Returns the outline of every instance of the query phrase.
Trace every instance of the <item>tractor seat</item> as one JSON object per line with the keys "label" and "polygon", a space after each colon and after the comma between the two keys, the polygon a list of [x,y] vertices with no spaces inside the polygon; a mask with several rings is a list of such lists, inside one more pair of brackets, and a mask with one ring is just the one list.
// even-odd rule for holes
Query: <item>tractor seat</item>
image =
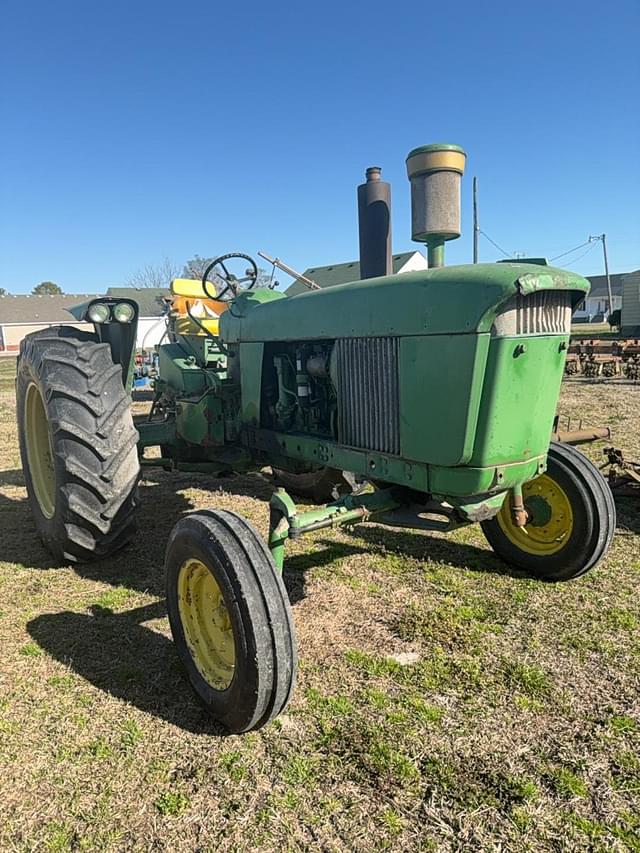
{"label": "tractor seat", "polygon": [[[181,335],[203,335],[207,333],[218,336],[219,317],[228,307],[228,302],[205,297],[201,281],[194,279],[175,279],[171,282],[172,306],[175,317],[175,332]],[[189,312],[201,323],[202,327],[189,316]]]}

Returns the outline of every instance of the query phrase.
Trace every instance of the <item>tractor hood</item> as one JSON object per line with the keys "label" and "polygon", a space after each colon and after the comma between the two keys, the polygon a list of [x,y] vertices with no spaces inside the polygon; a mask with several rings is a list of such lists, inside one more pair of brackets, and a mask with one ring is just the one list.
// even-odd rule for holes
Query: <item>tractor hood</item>
{"label": "tractor hood", "polygon": [[542,291],[568,292],[572,309],[589,292],[590,284],[585,278],[567,271],[532,263],[497,263],[445,267],[364,280],[288,297],[265,289],[244,292],[220,318],[220,335],[226,343],[361,337],[489,333],[496,316],[507,301],[517,295],[525,296]]}

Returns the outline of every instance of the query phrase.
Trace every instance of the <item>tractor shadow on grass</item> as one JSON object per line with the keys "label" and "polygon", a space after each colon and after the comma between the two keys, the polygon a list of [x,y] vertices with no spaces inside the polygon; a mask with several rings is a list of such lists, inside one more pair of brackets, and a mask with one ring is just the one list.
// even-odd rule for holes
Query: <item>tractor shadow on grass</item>
{"label": "tractor shadow on grass", "polygon": [[433,536],[428,533],[407,529],[403,530],[375,524],[361,524],[354,527],[353,532],[354,539],[363,541],[366,545],[360,550],[369,552],[374,549],[380,552],[391,552],[415,559],[435,562],[456,568],[489,574],[506,575],[520,580],[528,577],[525,573],[517,571],[497,557],[489,547],[483,548],[454,541],[445,537]]}
{"label": "tractor shadow on grass", "polygon": [[[170,530],[182,515],[195,509],[184,495],[166,487],[164,483],[142,481],[140,487],[141,507],[138,519],[138,533],[135,539],[120,551],[108,558],[91,563],[72,565],[73,570],[81,577],[159,595],[164,595],[163,570],[165,545]],[[10,497],[0,493],[0,560],[29,569],[54,570],[68,567],[57,562],[43,546],[36,532],[28,499],[22,496]],[[0,486],[24,486],[22,471],[0,471]]]}
{"label": "tractor shadow on grass", "polygon": [[193,693],[170,638],[140,623],[165,616],[164,602],[156,603],[115,615],[109,608],[94,607],[91,614],[68,612],[39,615],[26,625],[29,633],[42,649],[100,690],[141,710],[190,732],[212,736],[224,736],[229,734],[208,715]]}
{"label": "tractor shadow on grass", "polygon": [[[154,470],[141,481],[137,536],[120,551],[106,559],[84,564],[73,564],[72,568],[81,577],[164,597],[164,553],[170,530],[182,516],[199,508],[181,491],[192,488],[207,491],[223,491],[229,494],[268,501],[274,487],[268,479],[260,475],[249,475],[215,478],[199,475],[173,474]],[[55,570],[68,567],[57,562],[43,546],[36,532],[28,499],[22,491],[14,497],[0,493],[0,561],[11,563],[28,569]],[[24,488],[24,479],[21,469],[0,471],[0,488]]]}

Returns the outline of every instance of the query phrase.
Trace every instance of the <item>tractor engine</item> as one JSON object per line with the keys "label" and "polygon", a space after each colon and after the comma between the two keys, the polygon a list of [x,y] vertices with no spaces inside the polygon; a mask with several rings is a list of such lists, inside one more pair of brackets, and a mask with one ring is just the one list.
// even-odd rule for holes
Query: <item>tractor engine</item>
{"label": "tractor engine", "polygon": [[337,439],[337,399],[335,385],[331,378],[331,360],[334,347],[333,342],[309,342],[270,345],[266,348],[263,366],[263,392],[261,421],[271,429],[288,432],[294,431],[331,439]]}

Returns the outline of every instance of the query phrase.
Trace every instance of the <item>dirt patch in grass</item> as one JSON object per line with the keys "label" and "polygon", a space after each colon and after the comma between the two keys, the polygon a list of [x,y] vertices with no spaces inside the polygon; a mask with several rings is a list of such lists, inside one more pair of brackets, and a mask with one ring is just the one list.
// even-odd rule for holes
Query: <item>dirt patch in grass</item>
{"label": "dirt patch in grass", "polygon": [[[265,730],[242,737],[225,735],[206,717],[189,690],[170,639],[163,598],[163,549],[169,530],[181,514],[197,507],[224,507],[244,514],[265,534],[270,481],[259,475],[218,480],[156,472],[142,482],[143,505],[138,540],[115,559],[86,567],[55,567],[34,535],[20,470],[12,386],[14,363],[0,359],[0,849],[7,850],[473,850],[640,850],[640,605],[637,593],[640,570],[638,505],[620,501],[618,533],[609,556],[595,572],[567,585],[548,585],[513,576],[490,551],[478,528],[466,528],[447,538],[367,526],[310,537],[292,546],[285,571],[299,638],[300,674],[296,696],[285,714]],[[561,411],[588,424],[611,424],[617,443],[638,456],[639,387],[576,382],[563,388]]]}

